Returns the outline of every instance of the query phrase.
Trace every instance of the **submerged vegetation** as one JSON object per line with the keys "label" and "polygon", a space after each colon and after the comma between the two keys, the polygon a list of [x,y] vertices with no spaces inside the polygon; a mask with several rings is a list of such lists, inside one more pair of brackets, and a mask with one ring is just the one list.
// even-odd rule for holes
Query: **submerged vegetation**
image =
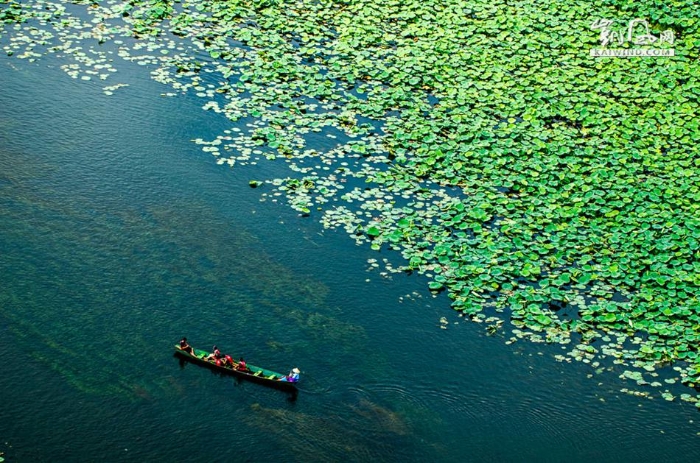
{"label": "submerged vegetation", "polygon": [[[374,250],[397,249],[406,261],[392,270],[426,273],[431,291],[447,290],[455,310],[476,320],[500,320],[487,329],[493,334],[509,319],[517,336],[536,341],[576,343],[567,356],[585,361],[607,357],[627,368],[621,376],[647,385],[643,376],[672,363],[681,382],[694,387],[700,380],[700,173],[699,65],[700,11],[688,0],[637,3],[620,0],[609,2],[473,1],[196,1],[174,2],[150,0],[126,2],[52,2],[0,2],[0,44],[7,53],[33,60],[47,52],[67,57],[66,72],[74,78],[112,80],[116,72],[107,42],[112,43],[120,57],[148,67],[153,78],[173,88],[169,95],[190,91],[207,100],[203,108],[229,118],[235,125],[213,141],[196,140],[221,163],[234,167],[262,161],[288,162],[289,178],[250,180],[265,198],[286,197],[290,206],[330,227],[344,227],[358,243],[368,242]],[[673,32],[675,57],[592,58],[588,51],[601,46],[592,22],[602,18],[625,24],[636,17],[649,21],[651,33]],[[75,45],[78,40],[90,49],[90,57]],[[120,85],[111,85],[104,90],[110,96]]]}

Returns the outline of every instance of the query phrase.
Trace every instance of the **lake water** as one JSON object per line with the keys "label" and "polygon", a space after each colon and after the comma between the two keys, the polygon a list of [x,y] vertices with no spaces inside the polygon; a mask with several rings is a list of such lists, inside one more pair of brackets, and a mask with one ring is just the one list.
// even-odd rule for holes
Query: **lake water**
{"label": "lake water", "polygon": [[[107,97],[98,82],[73,80],[59,69],[60,62],[49,56],[35,63],[3,55],[0,60],[0,348],[4,358],[0,378],[0,450],[8,461],[166,461],[445,461],[674,461],[683,462],[700,460],[700,416],[692,405],[633,397],[618,391],[631,385],[618,379],[623,367],[597,376],[589,365],[556,363],[561,347],[518,343],[506,346],[504,334],[488,337],[482,326],[459,319],[445,296],[431,297],[424,277],[400,274],[388,279],[369,269],[368,258],[397,260],[399,256],[356,246],[343,232],[323,231],[315,214],[303,218],[283,204],[259,200],[271,187],[249,188],[249,180],[289,175],[285,164],[279,161],[233,169],[219,165],[190,139],[212,139],[232,124],[201,109],[202,101],[194,97],[162,98],[167,88],[149,79],[146,68],[120,62],[119,80],[130,85]],[[302,383],[297,396],[216,374],[173,357],[173,345],[184,335],[200,349],[216,344],[225,352],[245,356],[250,363],[283,372],[295,366],[302,370]],[[440,317],[447,317],[448,329],[440,329]]]}

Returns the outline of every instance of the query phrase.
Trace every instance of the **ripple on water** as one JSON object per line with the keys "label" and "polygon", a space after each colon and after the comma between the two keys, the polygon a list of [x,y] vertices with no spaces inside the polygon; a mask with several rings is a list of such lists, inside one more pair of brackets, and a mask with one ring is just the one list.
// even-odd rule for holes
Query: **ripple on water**
{"label": "ripple on water", "polygon": [[418,408],[439,410],[448,408],[452,411],[468,415],[474,413],[469,404],[479,398],[468,395],[468,391],[461,390],[456,386],[447,386],[443,388],[437,388],[429,385],[413,384],[410,388],[402,384],[385,382],[366,383],[361,387],[350,387],[349,392],[367,400],[375,400],[379,398],[394,403],[413,406]]}

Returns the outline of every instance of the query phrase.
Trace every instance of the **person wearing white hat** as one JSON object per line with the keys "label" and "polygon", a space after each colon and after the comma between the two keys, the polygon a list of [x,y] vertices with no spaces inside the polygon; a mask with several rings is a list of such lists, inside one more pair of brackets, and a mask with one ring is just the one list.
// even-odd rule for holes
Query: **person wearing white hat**
{"label": "person wearing white hat", "polygon": [[280,379],[281,381],[294,382],[294,383],[299,381],[300,374],[300,370],[297,368],[293,368],[289,374],[287,376]]}

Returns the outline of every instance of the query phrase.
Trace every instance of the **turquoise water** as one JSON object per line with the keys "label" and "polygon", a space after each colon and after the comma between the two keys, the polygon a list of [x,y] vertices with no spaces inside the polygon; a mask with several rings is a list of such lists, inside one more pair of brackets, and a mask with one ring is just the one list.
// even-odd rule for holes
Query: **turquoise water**
{"label": "turquoise water", "polygon": [[[395,275],[390,279],[368,271],[367,258],[398,260],[398,256],[358,247],[342,232],[323,231],[314,215],[304,219],[282,204],[259,200],[269,186],[251,190],[248,180],[289,175],[280,161],[245,167],[219,166],[190,139],[211,139],[231,124],[200,109],[202,102],[193,97],[163,98],[167,88],[150,80],[143,67],[120,62],[119,78],[130,85],[107,97],[98,82],[74,80],[58,69],[60,62],[48,57],[34,63],[2,56],[0,64],[0,347],[5,357],[0,378],[0,449],[9,461],[497,461],[696,461],[700,456],[699,415],[691,405],[626,396],[618,389],[631,386],[617,379],[623,368],[597,376],[586,364],[558,364],[552,356],[564,352],[558,347],[519,343],[505,346],[503,336],[486,337],[482,326],[466,323],[449,309],[447,297],[432,298],[421,276]],[[299,366],[303,382],[298,397],[217,374],[173,357],[172,345],[184,335],[201,349],[216,344],[224,351],[278,372]],[[441,316],[449,321],[448,330],[439,329]]]}

